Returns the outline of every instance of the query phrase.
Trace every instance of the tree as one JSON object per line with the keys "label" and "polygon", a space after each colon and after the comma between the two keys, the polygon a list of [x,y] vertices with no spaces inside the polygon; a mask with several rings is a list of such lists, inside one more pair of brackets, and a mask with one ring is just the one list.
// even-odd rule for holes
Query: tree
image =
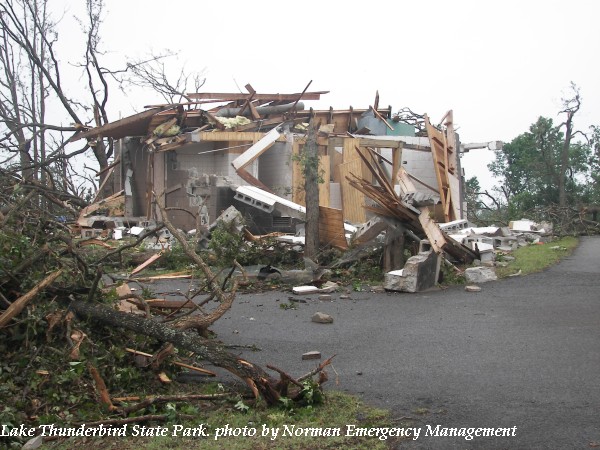
{"label": "tree", "polygon": [[561,130],[565,124],[555,126],[552,119],[541,117],[530,127],[529,131],[518,136],[499,150],[495,150],[495,159],[488,167],[492,174],[502,182],[493,190],[507,206],[508,219],[517,218],[524,212],[533,208],[555,204],[560,204],[561,200],[572,204],[582,200],[582,195],[585,185],[584,180],[589,172],[589,145],[579,142],[573,143],[571,138],[575,135],[572,130],[572,118],[574,112],[569,116],[571,125],[566,128],[570,135],[569,140]]}
{"label": "tree", "polygon": [[304,253],[306,257],[315,259],[318,253],[319,245],[319,163],[316,126],[314,122],[314,118],[310,118],[306,141],[302,151],[301,158],[302,168],[305,181],[305,194],[306,210],[305,249]]}
{"label": "tree", "polygon": [[561,112],[561,114],[566,114],[566,121],[560,125],[565,127],[565,138],[562,146],[558,188],[559,190],[559,206],[564,207],[567,201],[565,183],[566,185],[566,174],[569,166],[571,139],[575,133],[573,129],[573,121],[574,115],[580,110],[581,102],[579,88],[571,81],[571,89],[574,95],[570,98],[563,98],[563,104],[564,108]]}
{"label": "tree", "polygon": [[[48,185],[81,196],[83,192],[82,185],[76,185],[68,164],[71,157],[85,152],[91,147],[100,169],[106,168],[113,148],[97,143],[67,154],[66,149],[71,137],[83,128],[85,123],[80,114],[89,110],[94,111],[94,125],[100,125],[108,121],[105,108],[108,97],[108,84],[105,79],[106,72],[99,67],[97,55],[99,38],[98,30],[103,1],[88,0],[87,7],[89,25],[87,29],[87,49],[83,66],[86,70],[92,101],[75,101],[62,84],[62,68],[55,50],[58,37],[55,24],[49,12],[50,0],[9,0],[0,5],[0,23],[2,43],[0,93],[0,122],[5,131],[0,146],[8,158],[3,163],[8,166],[18,154],[20,163],[12,165],[14,173],[20,171],[24,179],[39,180],[42,185]],[[50,103],[56,109],[53,113],[54,123],[48,121],[47,110]],[[95,75],[103,88],[97,89],[93,81]],[[74,124],[67,127],[59,124],[67,119]],[[56,185],[54,178],[59,180],[60,186]]]}

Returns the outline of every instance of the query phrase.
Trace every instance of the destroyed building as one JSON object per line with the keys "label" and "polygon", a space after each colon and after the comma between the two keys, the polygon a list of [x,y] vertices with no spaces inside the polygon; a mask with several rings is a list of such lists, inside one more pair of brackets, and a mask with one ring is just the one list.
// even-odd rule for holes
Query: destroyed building
{"label": "destroyed building", "polygon": [[427,246],[439,255],[444,252],[458,260],[470,263],[479,253],[450,238],[438,224],[465,221],[464,182],[459,156],[460,142],[454,127],[452,110],[448,113],[434,126],[427,115],[395,113],[391,106],[380,108],[378,93],[372,105],[362,108],[316,110],[307,107],[308,102],[319,100],[326,91],[285,94],[259,94],[247,84],[248,93],[188,93],[191,102],[147,107],[146,111],[79,134],[78,139],[112,138],[117,141],[115,159],[108,169],[105,183],[99,190],[105,198],[82,211],[77,224],[85,229],[106,223],[144,226],[162,219],[156,201],[164,206],[169,220],[177,227],[186,231],[206,227],[231,205],[241,212],[250,231],[258,235],[274,231],[293,233],[305,217],[304,180],[300,156],[307,139],[307,126],[310,121],[318,127],[320,239],[322,243],[343,249],[348,248],[348,238],[367,240],[387,229],[385,271],[404,266],[404,236],[407,232],[415,240],[428,239]]}
{"label": "destroyed building", "polygon": [[370,214],[364,208],[365,196],[352,187],[347,178],[352,173],[370,177],[355,149],[370,147],[376,150],[390,175],[402,172],[400,179],[410,180],[417,194],[438,195],[440,199],[434,210],[436,220],[443,222],[464,218],[465,208],[461,186],[462,178],[451,111],[443,118],[444,134],[426,122],[430,136],[422,136],[414,126],[398,121],[391,107],[381,108],[376,104],[363,109],[306,110],[303,102],[320,99],[325,92],[306,92],[299,94],[251,94],[209,93],[190,94],[196,101],[192,103],[152,107],[146,111],[79,134],[79,139],[118,138],[115,162],[110,169],[116,199],[122,201],[122,215],[127,218],[152,219],[155,213],[153,192],[163,200],[171,221],[186,231],[197,227],[195,216],[200,213],[202,224],[209,224],[231,204],[243,210],[255,232],[292,231],[295,220],[303,218],[303,212],[291,204],[276,204],[280,198],[297,205],[304,205],[304,183],[298,156],[306,139],[305,127],[311,114],[320,126],[318,140],[321,173],[320,206],[340,210],[344,223],[365,224]]}

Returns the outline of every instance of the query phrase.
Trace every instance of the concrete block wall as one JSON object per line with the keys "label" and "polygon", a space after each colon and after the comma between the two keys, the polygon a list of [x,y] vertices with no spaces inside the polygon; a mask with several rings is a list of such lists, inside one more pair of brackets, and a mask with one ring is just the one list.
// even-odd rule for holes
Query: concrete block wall
{"label": "concrete block wall", "polygon": [[[434,166],[432,154],[428,152],[419,151],[407,149],[403,149],[402,156],[402,164],[408,173],[419,179],[425,183],[435,188],[438,188],[437,178],[434,170]],[[418,182],[414,182],[416,188],[420,191],[430,191]]]}
{"label": "concrete block wall", "polygon": [[[228,177],[233,183],[243,185],[247,184],[243,179],[238,176],[231,163],[239,154],[228,153],[226,150],[222,151],[214,151],[214,143],[210,142],[202,142],[188,145],[176,151],[176,166],[178,171],[185,171],[194,170],[198,176],[215,174],[216,175]],[[257,165],[255,161],[245,169],[252,175],[256,177],[257,173]],[[173,168],[168,166],[167,173],[169,179],[169,175]],[[184,182],[182,179],[176,182]]]}

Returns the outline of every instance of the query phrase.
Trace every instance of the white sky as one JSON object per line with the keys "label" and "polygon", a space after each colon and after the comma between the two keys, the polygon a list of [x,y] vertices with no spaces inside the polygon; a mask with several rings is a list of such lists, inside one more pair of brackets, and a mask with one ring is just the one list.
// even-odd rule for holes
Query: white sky
{"label": "white sky", "polygon": [[[167,48],[180,53],[172,62],[175,67],[184,63],[188,71],[204,71],[207,79],[202,91],[235,92],[249,82],[259,92],[300,92],[311,79],[310,91],[329,90],[320,102],[304,102],[316,108],[366,108],[373,103],[376,90],[380,95],[380,106],[392,106],[394,111],[406,106],[419,113],[428,113],[434,122],[438,122],[448,109],[453,109],[455,121],[463,143],[496,140],[510,141],[528,128],[540,115],[557,118],[563,96],[572,80],[580,87],[584,103],[575,124],[584,131],[592,124],[600,124],[600,2],[593,0],[476,1],[394,1],[372,0],[367,2],[317,1],[290,2],[233,0],[216,2],[172,0],[107,0],[103,29],[103,45],[115,62],[127,57],[140,57]],[[462,158],[467,178],[476,175],[485,188],[492,185],[485,165],[493,158],[491,150],[474,150]],[[83,1],[66,1],[67,11],[61,24],[60,40],[74,49],[83,39],[70,17],[78,13]],[[150,91],[111,105],[114,119],[141,110],[143,106],[160,100]]]}

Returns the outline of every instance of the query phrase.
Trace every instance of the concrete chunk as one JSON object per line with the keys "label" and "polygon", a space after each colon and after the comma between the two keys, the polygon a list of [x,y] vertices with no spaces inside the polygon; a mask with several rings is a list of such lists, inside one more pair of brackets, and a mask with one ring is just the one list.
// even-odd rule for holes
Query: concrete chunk
{"label": "concrete chunk", "polygon": [[474,285],[469,285],[465,286],[465,291],[470,292],[479,292],[482,290],[480,286]]}
{"label": "concrete chunk", "polygon": [[497,280],[497,276],[493,267],[472,267],[465,270],[465,278],[468,283],[482,283]]}
{"label": "concrete chunk", "polygon": [[432,252],[421,253],[408,259],[403,269],[386,273],[384,281],[384,288],[389,291],[412,292],[419,292],[434,286],[437,281],[438,259],[438,254]]}
{"label": "concrete chunk", "polygon": [[309,351],[311,352],[307,352],[302,355],[302,360],[306,360],[321,359],[321,353],[318,351]]}

